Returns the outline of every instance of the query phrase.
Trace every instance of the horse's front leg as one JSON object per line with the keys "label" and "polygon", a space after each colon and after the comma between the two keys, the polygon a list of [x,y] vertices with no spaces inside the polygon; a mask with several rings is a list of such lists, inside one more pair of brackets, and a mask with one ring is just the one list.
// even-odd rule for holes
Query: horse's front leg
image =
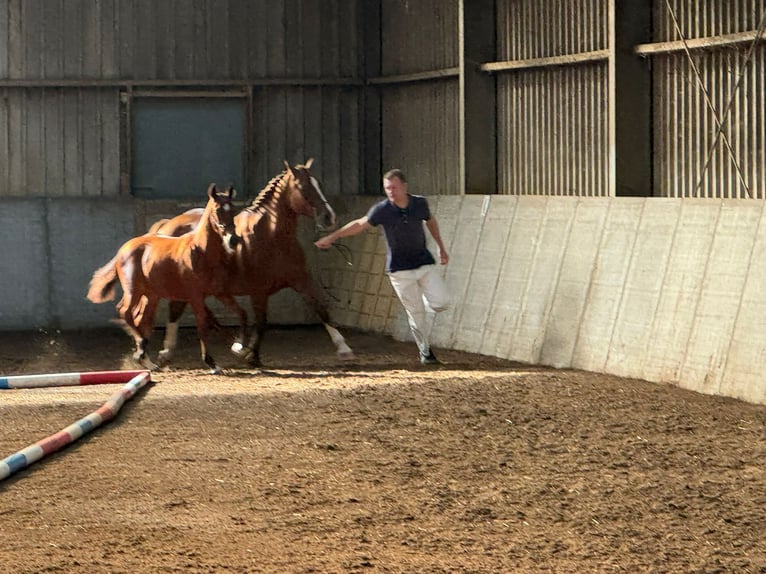
{"label": "horse's front leg", "polygon": [[201,356],[203,361],[210,369],[210,374],[219,374],[223,371],[217,364],[208,350],[208,336],[210,329],[210,325],[209,312],[204,302],[204,299],[198,299],[190,302],[195,316],[198,336],[200,343]]}
{"label": "horse's front leg", "polygon": [[234,342],[231,347],[231,351],[235,354],[241,357],[246,357],[248,353],[245,343],[247,338],[248,324],[248,318],[246,310],[240,305],[233,296],[216,296],[226,307],[237,315],[239,323],[239,332]]}

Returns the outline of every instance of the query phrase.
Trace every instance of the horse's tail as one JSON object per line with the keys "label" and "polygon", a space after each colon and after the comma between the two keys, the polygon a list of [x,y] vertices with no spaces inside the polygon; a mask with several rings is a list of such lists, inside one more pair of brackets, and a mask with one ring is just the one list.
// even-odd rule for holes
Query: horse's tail
{"label": "horse's tail", "polygon": [[87,295],[87,299],[94,303],[102,303],[111,300],[115,297],[116,284],[118,280],[117,269],[117,261],[119,256],[119,252],[114,258],[95,272],[90,282]]}

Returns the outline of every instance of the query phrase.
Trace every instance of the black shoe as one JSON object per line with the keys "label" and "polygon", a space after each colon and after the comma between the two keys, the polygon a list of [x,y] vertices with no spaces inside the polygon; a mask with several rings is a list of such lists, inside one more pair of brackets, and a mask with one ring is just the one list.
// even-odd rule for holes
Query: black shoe
{"label": "black shoe", "polygon": [[429,350],[428,354],[419,353],[421,365],[440,365],[441,363],[435,356],[432,350]]}

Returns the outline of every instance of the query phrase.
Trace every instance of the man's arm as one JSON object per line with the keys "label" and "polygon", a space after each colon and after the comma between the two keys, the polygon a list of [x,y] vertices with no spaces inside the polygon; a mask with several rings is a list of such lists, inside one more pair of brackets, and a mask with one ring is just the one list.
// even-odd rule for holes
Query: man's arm
{"label": "man's arm", "polygon": [[443,243],[440,233],[438,223],[435,217],[432,215],[429,219],[425,221],[426,226],[434,239],[439,249],[440,264],[445,265],[449,262],[449,257],[446,249]]}
{"label": "man's arm", "polygon": [[321,249],[328,249],[337,239],[356,235],[372,227],[372,226],[368,221],[367,215],[358,219],[352,221],[335,231],[314,242],[315,246]]}

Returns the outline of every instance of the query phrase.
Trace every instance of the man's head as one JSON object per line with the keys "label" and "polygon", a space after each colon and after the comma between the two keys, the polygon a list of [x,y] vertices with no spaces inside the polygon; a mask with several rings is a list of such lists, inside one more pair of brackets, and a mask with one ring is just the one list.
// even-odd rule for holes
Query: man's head
{"label": "man's head", "polygon": [[387,197],[392,203],[399,203],[406,200],[408,186],[407,185],[406,177],[402,171],[398,169],[392,169],[385,173],[383,177],[383,187]]}

